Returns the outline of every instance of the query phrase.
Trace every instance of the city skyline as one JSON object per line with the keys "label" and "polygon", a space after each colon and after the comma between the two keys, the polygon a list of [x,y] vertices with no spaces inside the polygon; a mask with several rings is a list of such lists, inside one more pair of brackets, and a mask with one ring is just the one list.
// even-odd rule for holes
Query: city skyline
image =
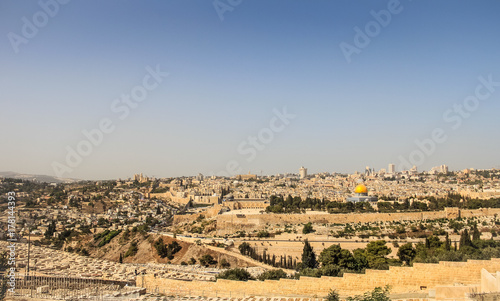
{"label": "city skyline", "polygon": [[1,43],[0,54],[3,70],[0,76],[3,109],[0,115],[2,147],[0,151],[2,171],[48,175],[91,180],[125,178],[139,172],[152,176],[171,177],[204,174],[245,174],[250,170],[256,174],[297,173],[302,164],[312,174],[322,172],[355,173],[369,166],[378,170],[393,162],[397,171],[417,165],[419,172],[445,163],[451,170],[499,168],[497,154],[500,147],[497,131],[500,123],[496,115],[500,108],[500,68],[498,28],[500,21],[496,16],[500,3],[493,1],[474,3],[464,1],[422,2],[401,1],[317,2],[298,1],[289,3],[254,1],[223,8],[211,2],[156,1],[146,4],[135,2],[78,2],[44,0],[37,2],[5,1],[0,12]]}
{"label": "city skyline", "polygon": [[[70,178],[64,178],[54,177],[49,175],[20,173],[13,171],[0,171],[0,178],[15,178],[29,180],[34,180],[40,182],[60,182],[63,180],[78,181],[127,180],[141,178],[141,179],[154,180],[174,178],[194,178],[203,180],[203,178],[215,176],[217,178],[235,178],[239,179],[240,176],[250,175],[258,177],[287,177],[293,175],[301,179],[310,178],[315,176],[328,174],[332,176],[337,175],[359,175],[385,177],[407,175],[412,176],[430,174],[445,174],[449,172],[454,173],[469,172],[473,170],[481,171],[484,170],[499,170],[499,167],[495,167],[483,169],[478,169],[472,167],[460,170],[456,170],[450,169],[448,165],[444,164],[438,165],[426,170],[419,170],[415,165],[411,169],[401,170],[396,170],[393,164],[388,164],[387,168],[382,167],[376,169],[370,166],[366,166],[364,171],[362,169],[349,172],[319,170],[308,174],[308,169],[303,166],[295,171],[291,170],[283,171],[275,173],[266,173],[262,170],[256,171],[249,170],[245,173],[227,175],[221,174],[204,174],[200,173],[194,174],[185,174],[173,176],[168,176],[153,174],[146,174],[142,172],[137,172],[132,175],[126,175],[121,177],[102,179]],[[391,171],[391,166],[394,168]]]}

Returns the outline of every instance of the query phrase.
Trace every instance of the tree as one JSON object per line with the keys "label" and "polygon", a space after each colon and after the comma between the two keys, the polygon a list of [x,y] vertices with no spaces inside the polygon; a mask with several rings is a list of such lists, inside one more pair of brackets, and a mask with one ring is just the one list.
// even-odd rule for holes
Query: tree
{"label": "tree", "polygon": [[167,250],[167,248],[162,238],[159,238],[154,244],[155,250],[156,248],[157,253],[160,257],[164,258],[168,255]]}
{"label": "tree", "polygon": [[51,238],[56,230],[56,227],[55,222],[56,221],[52,220],[51,224],[49,224],[45,233],[44,234],[45,238],[49,239],[50,238]]}
{"label": "tree", "polygon": [[270,233],[268,231],[262,230],[263,231],[259,231],[257,234],[257,237],[260,238],[265,238],[270,236]]}
{"label": "tree", "polygon": [[[213,260],[215,259],[209,254],[206,254],[201,257],[200,257],[198,261],[199,261],[201,265],[205,266],[209,266],[211,264],[217,263]],[[224,279],[226,279],[225,277]]]}
{"label": "tree", "polygon": [[426,238],[425,243],[427,248],[432,249],[436,248],[440,248],[443,244],[437,236],[430,236]]}
{"label": "tree", "polygon": [[162,238],[159,238],[154,244],[155,249],[157,250],[157,254],[162,258],[168,257],[166,258],[171,259],[175,258],[172,256],[183,248],[175,241],[167,245],[165,245]]}
{"label": "tree", "polygon": [[364,293],[363,295],[359,295],[354,297],[349,297],[345,300],[350,301],[389,301],[391,300],[389,296],[390,289],[388,285],[382,289],[381,287],[376,287],[373,291]]}
{"label": "tree", "polygon": [[386,246],[386,242],[382,240],[377,240],[379,241],[373,241],[368,244],[366,248],[367,255],[381,256],[385,256],[391,253],[391,250]]}
{"label": "tree", "polygon": [[317,264],[316,260],[316,256],[311,245],[309,243],[307,239],[304,242],[304,246],[302,256],[302,268],[316,268]]}
{"label": "tree", "polygon": [[326,298],[326,301],[340,301],[339,295],[335,290],[331,290]]}
{"label": "tree", "polygon": [[451,249],[451,241],[449,237],[448,233],[446,233],[445,242],[445,247],[446,251],[450,251]]}
{"label": "tree", "polygon": [[329,264],[331,265],[326,265],[321,267],[321,274],[322,276],[341,277],[343,274],[343,272],[341,268],[337,265]]}
{"label": "tree", "polygon": [[237,268],[233,269],[227,270],[219,274],[216,278],[219,279],[224,279],[240,281],[245,281],[254,279],[249,272],[243,269]]}
{"label": "tree", "polygon": [[222,268],[226,268],[230,267],[230,263],[224,258],[220,260],[220,263],[219,263]]}
{"label": "tree", "polygon": [[281,269],[276,269],[274,270],[270,270],[266,271],[260,275],[258,276],[258,280],[264,281],[265,280],[278,280],[282,278],[286,278],[288,277],[286,273]]}
{"label": "tree", "polygon": [[367,261],[370,268],[379,269],[388,269],[388,261],[385,256],[391,253],[391,250],[386,246],[386,242],[382,240],[377,241],[373,241],[368,244],[365,250],[366,256]]}
{"label": "tree", "polygon": [[124,256],[125,258],[131,256],[135,256],[137,254],[138,250],[137,243],[136,241],[132,241],[129,248],[126,252]]}
{"label": "tree", "polygon": [[477,224],[475,224],[473,229],[472,240],[474,241],[476,241],[480,240],[480,233],[477,227]]}
{"label": "tree", "polygon": [[355,260],[356,265],[354,269],[353,270],[360,272],[364,271],[367,267],[368,269],[368,261],[364,249],[362,249],[358,248],[353,251],[353,255]]}
{"label": "tree", "polygon": [[459,243],[460,245],[460,249],[462,249],[462,247],[468,246],[472,247],[473,246],[469,233],[467,229],[464,229],[464,230],[461,235]]}
{"label": "tree", "polygon": [[323,250],[320,255],[318,261],[324,266],[335,265],[345,269],[356,270],[357,266],[356,265],[356,261],[352,253],[348,250],[341,248],[339,244],[335,244]]}
{"label": "tree", "polygon": [[119,263],[123,263],[123,256],[121,252],[119,255]]}
{"label": "tree", "polygon": [[416,255],[416,251],[412,244],[413,243],[407,243],[403,245],[398,249],[397,255],[401,261],[405,262],[407,264],[405,265],[410,265],[410,262],[414,259]]}
{"label": "tree", "polygon": [[315,231],[313,228],[312,224],[310,222],[306,224],[305,224],[302,231],[303,234],[307,234],[311,233]]}
{"label": "tree", "polygon": [[252,248],[251,247],[249,243],[245,242],[243,242],[238,248],[241,254],[244,255],[249,255],[251,251]]}
{"label": "tree", "polygon": [[324,249],[320,254],[318,261],[324,266],[334,264],[334,265],[338,265],[340,258],[341,250],[340,244],[334,244],[329,247]]}

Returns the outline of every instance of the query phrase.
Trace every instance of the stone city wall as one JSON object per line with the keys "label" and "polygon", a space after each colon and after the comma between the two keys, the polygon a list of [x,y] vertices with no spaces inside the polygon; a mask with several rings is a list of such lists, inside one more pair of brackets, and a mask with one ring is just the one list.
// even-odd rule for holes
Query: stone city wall
{"label": "stone city wall", "polygon": [[262,230],[268,225],[300,224],[309,222],[319,224],[329,224],[336,223],[340,224],[351,223],[356,223],[399,221],[431,220],[435,219],[444,218],[470,217],[489,216],[500,213],[500,208],[489,208],[473,210],[461,210],[457,208],[446,208],[442,211],[416,212],[382,213],[359,213],[337,214],[250,214],[234,216],[228,215],[221,215],[217,216],[217,227],[219,235],[230,234],[234,226],[237,225],[239,230],[244,230],[248,232],[255,230]]}
{"label": "stone city wall", "polygon": [[335,289],[341,295],[349,295],[360,294],[372,290],[376,287],[391,286],[391,293],[422,292],[440,285],[462,284],[467,285],[478,285],[481,281],[481,272],[483,268],[492,273],[500,270],[500,258],[490,260],[470,260],[466,262],[441,262],[437,264],[427,264],[415,263],[413,267],[392,267],[388,270],[367,270],[365,274],[355,274],[347,273],[342,277],[324,277],[318,278],[302,277],[298,280],[287,279],[259,281],[233,281],[220,279],[215,282],[201,281],[183,281],[161,278],[150,275],[137,276],[136,286],[146,288],[148,292],[158,292],[168,294],[214,297],[242,297],[255,296],[274,297],[278,296],[299,297],[325,297],[331,289]]}

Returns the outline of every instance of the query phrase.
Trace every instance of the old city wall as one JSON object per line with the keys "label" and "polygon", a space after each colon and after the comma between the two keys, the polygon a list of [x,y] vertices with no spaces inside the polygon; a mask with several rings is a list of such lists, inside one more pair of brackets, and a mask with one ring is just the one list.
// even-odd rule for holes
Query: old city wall
{"label": "old city wall", "polygon": [[288,279],[244,282],[219,279],[215,282],[195,281],[184,281],[160,278],[150,275],[139,276],[136,281],[137,286],[146,288],[148,292],[158,292],[168,294],[191,295],[214,297],[237,297],[260,296],[268,297],[283,296],[311,296],[325,297],[331,289],[335,289],[342,295],[360,294],[378,287],[387,285],[391,285],[391,293],[413,292],[425,290],[441,285],[450,285],[456,283],[467,285],[478,285],[481,281],[481,272],[483,268],[490,272],[500,271],[500,258],[490,260],[470,260],[466,262],[441,262],[437,264],[421,264],[417,263],[412,267],[392,267],[388,270],[367,270],[365,274],[351,274],[347,273],[342,277],[324,277],[318,278],[302,277],[298,280]]}
{"label": "old city wall", "polygon": [[241,230],[250,231],[263,229],[269,225],[297,224],[310,222],[320,224],[325,223],[329,224],[336,223],[342,224],[346,223],[371,222],[378,222],[418,220],[429,220],[443,218],[471,217],[484,216],[492,216],[500,213],[500,208],[489,208],[473,210],[460,210],[457,208],[446,208],[442,211],[418,212],[384,213],[360,213],[336,214],[258,214],[231,216],[232,215],[221,215],[217,216],[217,228],[220,234],[231,232],[235,225]]}
{"label": "old city wall", "polygon": [[220,211],[222,207],[220,205],[216,205],[212,207],[211,207],[204,211],[200,213],[191,214],[187,215],[174,215],[174,222],[173,220],[174,225],[176,225],[184,223],[190,223],[194,221],[199,217],[203,215],[206,218],[211,218],[217,215]]}
{"label": "old city wall", "polygon": [[218,204],[201,213],[190,215],[174,215],[174,224],[179,224],[196,220],[201,215],[210,218],[216,216],[217,220],[217,227],[219,235],[228,234],[233,233],[235,225],[240,230],[251,231],[264,229],[267,225],[299,224],[309,222],[319,224],[327,223],[328,224],[337,223],[342,224],[346,223],[403,221],[428,220],[443,218],[447,218],[451,219],[460,217],[464,218],[500,215],[500,208],[485,208],[473,210],[464,210],[457,208],[446,208],[442,211],[418,212],[384,213],[360,213],[338,214],[264,214],[222,215],[218,215],[222,207]]}

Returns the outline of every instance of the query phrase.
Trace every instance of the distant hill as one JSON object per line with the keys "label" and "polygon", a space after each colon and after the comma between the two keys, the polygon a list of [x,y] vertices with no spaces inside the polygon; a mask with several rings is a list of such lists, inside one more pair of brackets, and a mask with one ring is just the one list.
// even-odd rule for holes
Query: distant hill
{"label": "distant hill", "polygon": [[77,179],[64,178],[60,178],[52,176],[45,175],[41,175],[23,174],[10,171],[6,171],[8,172],[0,172],[0,177],[7,178],[12,178],[26,180],[41,182],[54,183],[71,183],[81,181]]}

